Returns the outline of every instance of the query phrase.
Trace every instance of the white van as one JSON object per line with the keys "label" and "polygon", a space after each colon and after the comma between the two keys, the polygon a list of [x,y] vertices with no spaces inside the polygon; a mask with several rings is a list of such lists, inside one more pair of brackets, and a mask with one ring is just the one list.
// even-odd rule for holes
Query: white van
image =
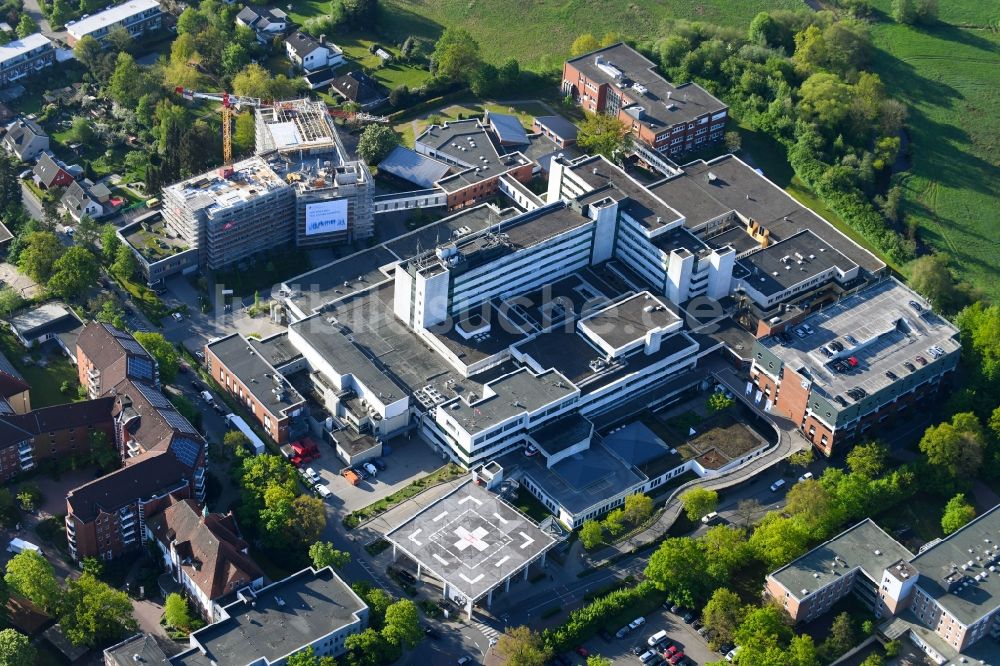
{"label": "white van", "polygon": [[737,646],[724,656],[727,662],[733,662],[739,654],[741,647]]}
{"label": "white van", "polygon": [[773,492],[775,492],[785,485],[785,481],[782,479],[780,479],[771,484],[770,489]]}
{"label": "white van", "polygon": [[207,390],[203,390],[200,394],[202,398],[207,404],[211,405],[214,403],[214,399],[211,393]]}
{"label": "white van", "polygon": [[647,640],[647,645],[650,647],[654,647],[667,638],[667,633],[665,630],[661,630],[650,636]]}
{"label": "white van", "polygon": [[316,483],[315,488],[321,498],[325,499],[331,496],[332,493],[327,486],[321,483]]}
{"label": "white van", "polygon": [[41,555],[43,554],[41,548],[30,542],[17,538],[15,538],[10,541],[7,551],[12,553],[17,554],[27,551],[33,551]]}
{"label": "white van", "polygon": [[377,469],[371,462],[367,462],[363,464],[365,469],[373,478],[377,475]]}
{"label": "white van", "polygon": [[719,515],[716,511],[712,511],[701,518],[701,522],[706,525],[712,524],[714,522],[719,519]]}

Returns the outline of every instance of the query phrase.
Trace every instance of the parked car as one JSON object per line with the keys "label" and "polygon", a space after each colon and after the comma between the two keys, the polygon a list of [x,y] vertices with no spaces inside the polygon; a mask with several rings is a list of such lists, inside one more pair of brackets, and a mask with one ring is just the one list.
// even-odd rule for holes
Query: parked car
{"label": "parked car", "polygon": [[779,479],[770,485],[770,491],[775,492],[785,485],[785,481],[783,479]]}
{"label": "parked car", "polygon": [[457,661],[458,666],[463,666],[473,663],[472,658],[468,656],[462,656]]}
{"label": "parked car", "polygon": [[810,479],[814,476],[812,472],[807,472],[800,476],[798,480],[800,481],[804,481]]}
{"label": "parked car", "polygon": [[537,447],[530,444],[525,447],[524,452],[525,457],[532,457],[536,455],[539,451]]}
{"label": "parked car", "polygon": [[696,617],[692,611],[688,610],[683,614],[682,618],[686,624],[691,624],[695,621]]}
{"label": "parked car", "polygon": [[329,497],[333,494],[326,485],[322,483],[317,483],[314,487],[319,496],[324,499]]}
{"label": "parked car", "polygon": [[364,465],[364,469],[373,477],[377,476],[378,469],[371,463],[367,461]]}
{"label": "parked car", "polygon": [[183,320],[183,316],[180,312],[175,312],[171,315],[174,320],[179,322]]}
{"label": "parked car", "polygon": [[387,466],[383,459],[379,458],[375,458],[372,462],[379,471],[384,471],[387,467]]}
{"label": "parked car", "polygon": [[401,568],[397,568],[392,571],[397,575],[397,576],[406,582],[410,584],[415,584],[417,581],[416,577],[408,571]]}
{"label": "parked car", "polygon": [[622,639],[632,632],[631,626],[626,625],[618,630],[615,634],[616,639]]}

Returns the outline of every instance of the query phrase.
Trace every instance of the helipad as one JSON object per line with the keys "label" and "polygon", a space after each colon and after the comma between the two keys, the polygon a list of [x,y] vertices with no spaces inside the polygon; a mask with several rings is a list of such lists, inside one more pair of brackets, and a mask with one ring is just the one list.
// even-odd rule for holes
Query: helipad
{"label": "helipad", "polygon": [[554,544],[555,540],[532,521],[493,493],[470,481],[425,508],[406,522],[390,531],[385,537],[410,557],[424,570],[430,572],[446,584],[445,595],[449,596],[448,587],[460,593],[471,604],[490,592],[515,574],[520,573]]}

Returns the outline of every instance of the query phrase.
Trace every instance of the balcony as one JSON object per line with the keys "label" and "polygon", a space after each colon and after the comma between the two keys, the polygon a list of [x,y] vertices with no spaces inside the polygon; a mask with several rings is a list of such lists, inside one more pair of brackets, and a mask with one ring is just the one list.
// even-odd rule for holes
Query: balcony
{"label": "balcony", "polygon": [[26,454],[31,454],[33,451],[33,446],[30,440],[25,440],[19,444],[18,448],[18,452],[23,455]]}
{"label": "balcony", "polygon": [[133,457],[142,452],[138,444],[135,440],[129,440],[126,448],[128,453],[129,457]]}
{"label": "balcony", "polygon": [[91,367],[87,372],[89,379],[95,379],[99,378],[101,374],[100,370],[95,367]]}
{"label": "balcony", "polygon": [[75,538],[75,523],[71,520],[67,518],[65,521],[65,527],[67,535],[71,537]]}

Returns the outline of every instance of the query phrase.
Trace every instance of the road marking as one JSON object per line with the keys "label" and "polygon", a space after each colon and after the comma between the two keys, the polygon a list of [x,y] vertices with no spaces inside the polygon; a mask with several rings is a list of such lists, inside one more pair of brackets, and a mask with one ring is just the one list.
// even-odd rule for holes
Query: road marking
{"label": "road marking", "polygon": [[442,511],[441,513],[436,516],[432,519],[433,522],[437,522],[443,518],[448,514],[448,511]]}
{"label": "road marking", "polygon": [[498,638],[501,632],[493,627],[477,621],[473,621],[471,624],[482,634],[489,639]]}
{"label": "road marking", "polygon": [[463,574],[459,574],[459,577],[466,581],[466,582],[470,584],[474,584],[478,582],[484,578],[484,574],[480,574],[480,575],[473,579],[469,579],[468,577]]}
{"label": "road marking", "polygon": [[495,565],[495,567],[499,567],[503,564],[510,559],[510,556],[504,556],[503,558],[498,561]]}
{"label": "road marking", "polygon": [[418,546],[422,546],[423,544],[415,538],[422,532],[422,529],[416,529],[412,534],[408,536],[408,539]]}
{"label": "road marking", "polygon": [[445,559],[436,553],[433,553],[432,556],[442,564],[447,566],[449,564],[448,560]]}
{"label": "road marking", "polygon": [[534,539],[521,530],[519,533],[521,537],[525,539],[525,542],[520,546],[521,550],[527,547],[534,542]]}
{"label": "road marking", "polygon": [[499,522],[503,524],[507,524],[509,521],[500,516],[498,513],[493,513],[493,517],[495,517]]}
{"label": "road marking", "polygon": [[479,506],[483,505],[481,501],[471,496],[468,496],[458,501],[458,504],[463,504],[469,501],[475,502]]}

